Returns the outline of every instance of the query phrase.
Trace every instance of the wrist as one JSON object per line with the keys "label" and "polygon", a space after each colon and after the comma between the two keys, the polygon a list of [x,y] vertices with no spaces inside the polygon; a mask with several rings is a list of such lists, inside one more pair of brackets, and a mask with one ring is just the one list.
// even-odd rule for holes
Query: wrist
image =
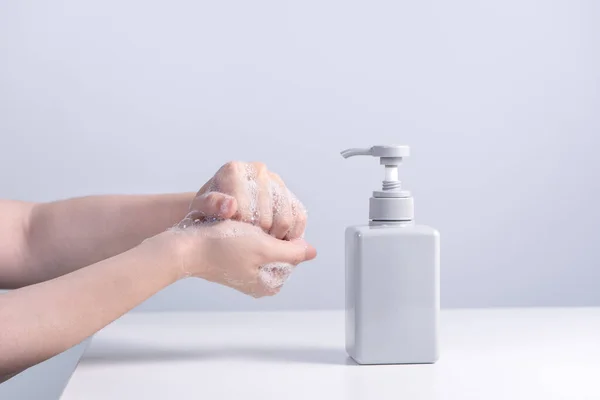
{"label": "wrist", "polygon": [[177,212],[173,221],[172,224],[175,224],[182,220],[190,211],[190,206],[196,195],[196,193],[192,192],[186,192],[184,193],[180,193],[176,195],[176,201],[173,203],[176,204],[176,208]]}
{"label": "wrist", "polygon": [[177,236],[170,231],[165,231],[143,241],[138,247],[142,252],[154,262],[159,262],[169,275],[171,280],[175,282],[190,275],[186,271],[186,255],[181,240],[177,240]]}

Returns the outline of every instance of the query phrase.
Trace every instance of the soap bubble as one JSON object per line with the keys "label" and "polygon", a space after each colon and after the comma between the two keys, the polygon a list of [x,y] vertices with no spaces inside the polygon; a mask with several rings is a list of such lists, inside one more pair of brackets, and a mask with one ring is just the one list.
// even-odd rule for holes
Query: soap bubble
{"label": "soap bubble", "polygon": [[249,210],[250,219],[249,223],[256,225],[259,221],[260,216],[258,208],[259,188],[257,181],[257,172],[255,166],[249,163],[245,165],[245,174],[244,176],[245,180],[243,180],[242,184],[245,185],[249,198]]}
{"label": "soap bubble", "polygon": [[280,288],[286,281],[290,275],[293,271],[294,267],[292,264],[280,262],[274,262],[276,263],[271,263],[261,266],[259,270],[259,276],[262,282],[268,287],[274,289]]}

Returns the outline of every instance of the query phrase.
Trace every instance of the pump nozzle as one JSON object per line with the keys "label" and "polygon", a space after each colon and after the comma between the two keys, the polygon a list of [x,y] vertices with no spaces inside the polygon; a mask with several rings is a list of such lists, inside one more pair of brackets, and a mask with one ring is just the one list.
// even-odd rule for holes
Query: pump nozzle
{"label": "pump nozzle", "polygon": [[364,155],[376,157],[380,157],[380,164],[385,166],[385,177],[382,189],[384,191],[400,191],[400,183],[398,180],[398,167],[402,162],[403,158],[409,156],[409,146],[374,146],[370,148],[353,148],[342,151],[341,154],[345,159],[353,156]]}
{"label": "pump nozzle", "polygon": [[352,148],[342,151],[341,154],[344,158],[348,158],[353,156],[364,155],[372,155],[372,149],[373,148],[369,149]]}
{"label": "pump nozzle", "polygon": [[[373,197],[371,200],[371,209],[370,213],[373,219],[383,218],[384,219],[404,218],[412,219],[412,197],[409,192],[401,189],[401,183],[398,179],[398,167],[402,162],[404,157],[409,156],[410,151],[408,146],[392,145],[394,146],[374,146],[370,148],[353,148],[342,151],[341,155],[345,158],[362,155],[376,157],[380,157],[380,164],[385,166],[385,178],[382,184],[382,190],[373,192]],[[392,204],[385,200],[398,199]],[[387,208],[393,206],[392,210]]]}
{"label": "pump nozzle", "polygon": [[377,157],[384,158],[401,158],[406,157],[410,155],[410,150],[408,146],[396,145],[390,146],[374,146],[370,148],[353,148],[342,151],[341,154],[344,158],[348,158],[352,156],[364,155]]}

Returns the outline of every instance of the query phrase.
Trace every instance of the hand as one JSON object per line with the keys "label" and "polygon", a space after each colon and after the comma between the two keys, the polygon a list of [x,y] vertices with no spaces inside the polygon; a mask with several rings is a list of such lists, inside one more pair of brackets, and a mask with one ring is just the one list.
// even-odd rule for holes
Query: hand
{"label": "hand", "polygon": [[270,296],[278,293],[285,279],[293,267],[302,262],[316,258],[316,250],[301,239],[290,241],[279,240],[263,232],[259,227],[241,222],[229,220],[213,222],[203,222],[184,219],[179,226],[166,232],[167,238],[175,244],[182,275],[198,277],[227,286],[254,297]]}
{"label": "hand", "polygon": [[222,167],[198,192],[190,207],[191,217],[206,220],[211,218],[232,219],[252,224],[258,226],[275,238],[281,239],[292,240],[303,237],[307,216],[305,208],[277,174],[270,172],[263,163],[229,162]]}

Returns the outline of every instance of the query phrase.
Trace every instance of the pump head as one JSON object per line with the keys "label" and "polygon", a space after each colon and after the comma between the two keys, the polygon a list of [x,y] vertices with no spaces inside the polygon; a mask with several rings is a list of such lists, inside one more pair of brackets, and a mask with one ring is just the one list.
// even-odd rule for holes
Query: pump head
{"label": "pump head", "polygon": [[380,164],[385,166],[385,178],[382,183],[382,191],[373,191],[373,196],[370,200],[370,219],[376,221],[411,221],[414,216],[414,201],[409,191],[401,190],[401,183],[398,179],[398,167],[402,162],[404,157],[410,156],[410,150],[408,146],[374,146],[366,149],[354,148],[343,151],[340,154],[345,158],[361,155],[379,157],[380,159]]}

